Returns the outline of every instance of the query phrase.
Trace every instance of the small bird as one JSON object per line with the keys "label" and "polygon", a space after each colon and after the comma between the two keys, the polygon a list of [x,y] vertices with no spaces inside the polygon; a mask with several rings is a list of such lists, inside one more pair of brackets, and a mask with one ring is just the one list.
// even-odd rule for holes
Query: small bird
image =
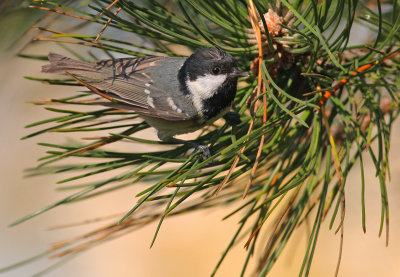
{"label": "small bird", "polygon": [[42,72],[51,73],[59,73],[69,75],[86,87],[110,101],[100,103],[113,108],[131,110],[140,115],[148,124],[156,129],[160,140],[176,144],[187,144],[201,151],[205,158],[211,157],[207,146],[174,138],[175,135],[193,132],[223,117],[231,124],[240,124],[239,114],[229,111],[236,94],[238,77],[249,75],[245,72],[238,70],[233,57],[219,48],[211,47],[199,49],[187,58],[181,57],[169,57],[151,56],[101,60],[91,63],[74,60],[51,52],[48,57],[51,64],[42,66]]}

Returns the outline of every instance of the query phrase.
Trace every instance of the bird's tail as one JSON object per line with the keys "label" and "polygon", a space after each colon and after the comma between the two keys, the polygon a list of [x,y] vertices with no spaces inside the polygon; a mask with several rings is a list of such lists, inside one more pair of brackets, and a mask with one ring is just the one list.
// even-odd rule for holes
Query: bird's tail
{"label": "bird's tail", "polygon": [[79,71],[84,70],[88,70],[93,69],[93,65],[89,63],[84,62],[75,60],[58,54],[53,53],[49,53],[48,58],[51,64],[44,65],[42,68],[42,72],[49,73],[60,73],[71,72],[79,70]]}
{"label": "bird's tail", "polygon": [[93,81],[100,80],[104,78],[106,68],[100,68],[94,63],[89,63],[72,59],[55,53],[51,53],[47,56],[51,64],[44,65],[42,68],[42,72],[47,73],[52,73],[67,74],[69,73],[82,78]]}

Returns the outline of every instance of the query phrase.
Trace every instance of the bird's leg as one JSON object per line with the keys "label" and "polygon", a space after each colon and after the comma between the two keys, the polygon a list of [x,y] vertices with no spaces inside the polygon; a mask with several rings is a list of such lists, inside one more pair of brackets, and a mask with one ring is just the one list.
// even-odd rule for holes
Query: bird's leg
{"label": "bird's leg", "polygon": [[234,112],[227,112],[223,117],[227,122],[230,125],[237,125],[241,123],[242,122],[238,113]]}
{"label": "bird's leg", "polygon": [[192,154],[195,152],[197,152],[199,150],[201,151],[204,159],[207,159],[212,156],[211,155],[209,149],[206,145],[202,145],[191,141],[187,141],[179,139],[173,138],[168,138],[170,139],[166,140],[168,143],[177,144],[185,144],[195,148],[195,150]]}

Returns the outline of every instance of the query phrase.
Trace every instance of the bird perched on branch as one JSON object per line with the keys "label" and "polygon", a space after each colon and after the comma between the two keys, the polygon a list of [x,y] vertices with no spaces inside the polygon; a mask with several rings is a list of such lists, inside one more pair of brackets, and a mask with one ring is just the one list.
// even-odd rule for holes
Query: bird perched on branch
{"label": "bird perched on branch", "polygon": [[90,63],[75,60],[53,53],[48,56],[50,63],[42,67],[42,72],[51,73],[59,73],[69,75],[94,93],[98,94],[111,101],[100,104],[114,108],[132,110],[138,114],[150,125],[156,129],[159,139],[171,143],[188,144],[202,151],[204,157],[210,157],[209,147],[192,142],[177,139],[173,136],[195,131],[213,122],[222,116],[232,124],[241,123],[238,114],[229,111],[236,94],[238,77],[247,76],[245,72],[238,70],[234,58],[229,54],[218,48],[200,48],[188,58],[180,57],[158,57],[154,56],[103,60]]}

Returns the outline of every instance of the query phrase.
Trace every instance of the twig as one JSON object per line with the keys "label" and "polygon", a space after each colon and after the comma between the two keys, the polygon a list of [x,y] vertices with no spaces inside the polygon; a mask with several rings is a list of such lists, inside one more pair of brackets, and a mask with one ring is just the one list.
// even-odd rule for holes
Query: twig
{"label": "twig", "polygon": [[360,67],[354,71],[350,72],[349,77],[341,79],[333,88],[332,90],[325,92],[322,98],[319,103],[320,106],[324,105],[331,95],[335,93],[344,85],[350,80],[350,78],[358,75],[362,73],[368,69],[374,66],[382,64],[385,60],[389,59],[400,53],[400,48],[399,48],[387,56],[380,60],[377,60],[368,64],[364,65]]}
{"label": "twig", "polygon": [[[111,16],[104,25],[101,30],[96,37],[94,41],[95,42],[99,41],[98,40],[104,32],[105,30],[108,26],[112,20]],[[108,10],[120,1],[121,0],[115,0],[115,1],[108,6],[107,6],[105,10],[107,10]],[[122,6],[121,8],[120,6],[114,14],[115,17],[122,9]],[[104,12],[106,11],[102,11],[100,14],[100,16],[104,15]]]}
{"label": "twig", "polygon": [[80,19],[87,21],[95,21],[92,19],[87,17],[76,15],[63,11],[57,9],[53,9],[45,7],[38,6],[32,5],[31,5],[27,7],[29,8],[33,8],[45,11],[48,11],[56,13],[67,16],[75,18]]}
{"label": "twig", "polygon": [[[261,29],[259,28],[258,21],[257,13],[255,9],[253,1],[249,0],[249,5],[248,9],[250,17],[250,21],[257,39],[259,51],[259,63],[258,78],[257,93],[257,97],[261,94],[262,88],[262,84],[261,65],[263,57],[262,46],[262,42]],[[264,142],[265,135],[262,135],[259,149],[257,154],[255,163],[252,170],[250,177],[250,181],[247,185],[245,189],[243,195],[243,199],[246,196],[251,185],[253,177],[258,165],[259,158],[261,154],[262,149]],[[239,162],[240,156],[238,155],[235,159],[228,173],[224,179],[221,183],[217,188],[215,195],[219,193],[224,185],[227,183],[231,175]],[[267,122],[266,121],[266,117],[267,107],[266,96],[263,97],[264,110],[263,119],[263,123]],[[250,134],[253,128],[255,119],[253,117],[246,135]],[[253,109],[254,113],[257,111],[258,106],[258,102],[256,102]],[[240,153],[243,154],[246,147],[245,146],[240,149]]]}
{"label": "twig", "polygon": [[344,228],[342,224],[340,238],[340,242],[339,255],[336,268],[335,273],[335,275],[333,276],[337,277],[338,275],[341,262],[343,250],[344,233]]}
{"label": "twig", "polygon": [[[249,9],[250,19],[252,27],[256,36],[258,47],[259,54],[258,65],[258,77],[257,94],[257,98],[264,89],[264,86],[262,78],[262,73],[261,68],[263,60],[263,52],[261,31],[260,26],[259,28],[257,13],[252,0],[249,0],[249,5],[250,5]],[[243,198],[245,198],[252,184],[258,166],[262,151],[265,139],[264,133],[261,137],[259,147],[257,152],[255,161],[253,167],[251,171],[249,180],[246,186],[243,194]],[[267,102],[266,95],[263,95],[263,124],[265,124],[267,119]],[[256,101],[254,108],[254,112],[256,113],[258,106]]]}

